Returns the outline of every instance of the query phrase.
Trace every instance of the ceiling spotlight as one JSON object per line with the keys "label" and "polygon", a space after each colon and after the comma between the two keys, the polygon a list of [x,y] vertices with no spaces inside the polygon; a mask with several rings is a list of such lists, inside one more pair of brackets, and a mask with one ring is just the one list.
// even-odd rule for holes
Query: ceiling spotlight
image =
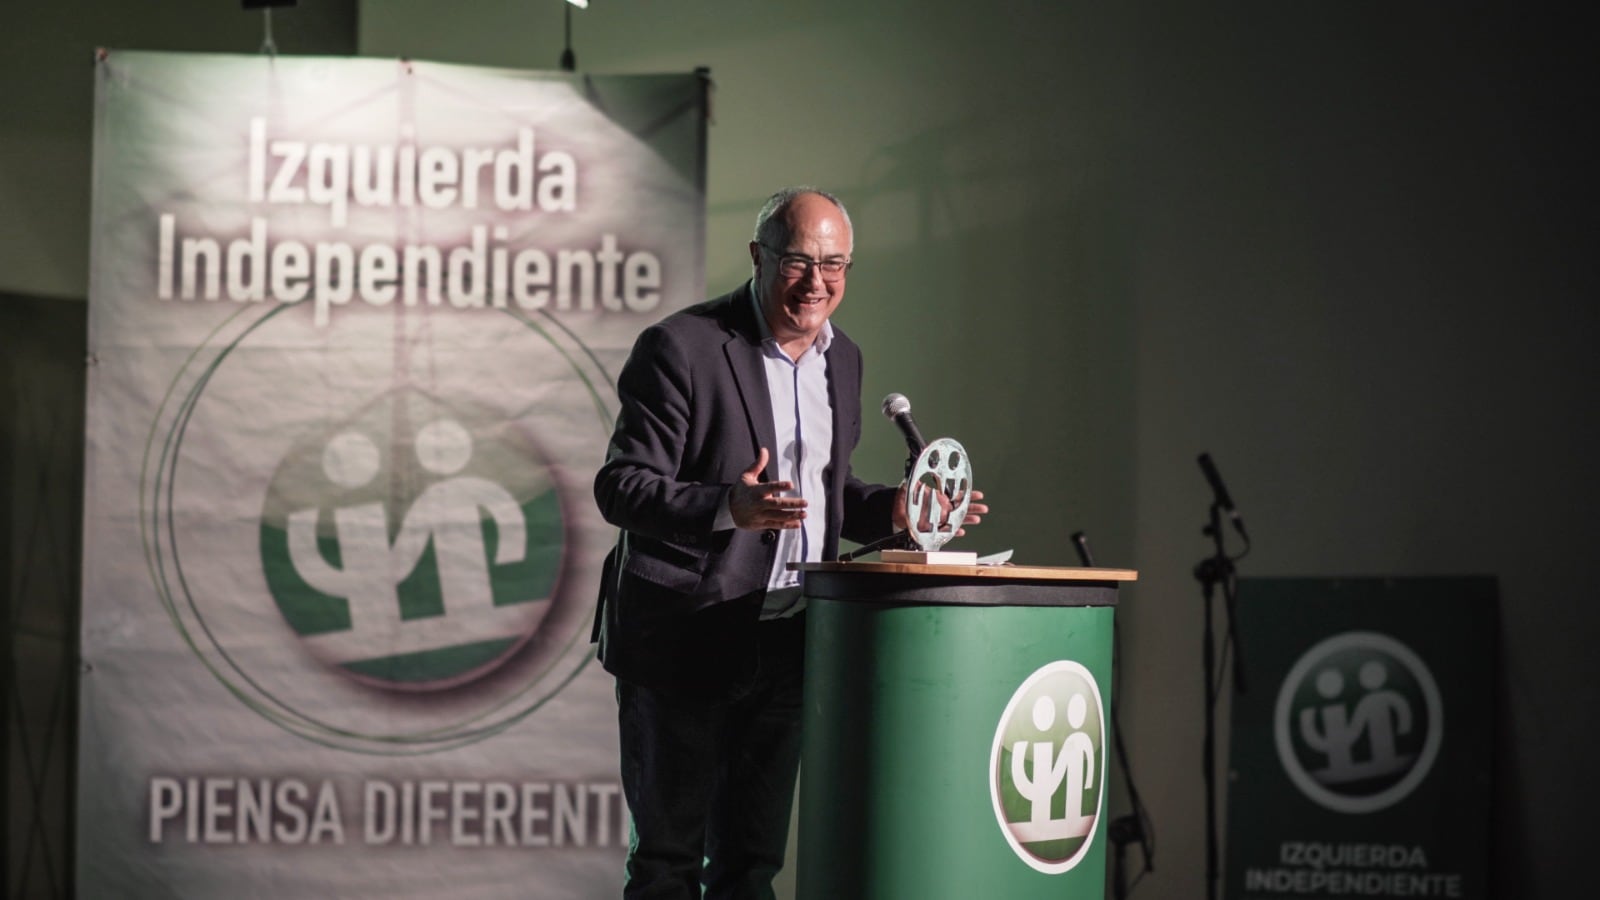
{"label": "ceiling spotlight", "polygon": [[572,44],[572,8],[576,7],[584,9],[588,8],[588,0],[567,0],[567,5],[563,7],[564,11],[565,39],[565,47],[560,60],[561,69],[571,73],[576,70],[576,62]]}

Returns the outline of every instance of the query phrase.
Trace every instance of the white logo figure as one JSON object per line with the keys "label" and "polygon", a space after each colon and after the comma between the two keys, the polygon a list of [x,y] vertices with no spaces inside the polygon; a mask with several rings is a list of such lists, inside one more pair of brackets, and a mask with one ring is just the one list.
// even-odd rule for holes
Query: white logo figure
{"label": "white logo figure", "polygon": [[1367,775],[1388,774],[1410,766],[1413,755],[1397,753],[1395,736],[1397,732],[1402,735],[1410,734],[1413,726],[1413,712],[1409,701],[1401,694],[1391,689],[1381,689],[1388,677],[1388,669],[1381,661],[1371,660],[1361,666],[1358,678],[1367,693],[1358,703],[1352,719],[1353,729],[1358,733],[1365,732],[1371,749]]}
{"label": "white logo figure", "polygon": [[[472,436],[456,421],[445,418],[430,423],[418,431],[414,448],[420,466],[434,475],[447,476],[425,488],[405,513],[392,547],[388,539],[388,514],[381,500],[356,504],[332,510],[341,566],[331,566],[318,549],[316,529],[319,511],[316,507],[292,511],[286,519],[289,559],[303,581],[325,594],[348,600],[351,630],[309,637],[342,661],[370,657],[376,643],[391,652],[416,652],[457,643],[520,634],[519,610],[495,607],[480,510],[487,511],[499,533],[494,563],[501,566],[524,560],[527,528],[521,507],[503,486],[479,477],[459,474],[472,459]],[[323,453],[323,471],[332,482],[350,490],[370,483],[379,470],[379,451],[370,439],[359,432],[343,432],[332,439]],[[435,553],[440,591],[449,616],[409,624],[401,619],[398,586],[414,571],[431,541]]]}
{"label": "white logo figure", "polygon": [[[1438,689],[1428,668],[1412,650],[1388,636],[1371,632],[1348,632],[1325,639],[1300,657],[1280,687],[1273,724],[1279,757],[1287,775],[1309,798],[1330,810],[1362,814],[1390,806],[1410,793],[1427,776],[1443,738],[1443,710]],[[1355,673],[1362,692],[1346,699],[1346,672],[1339,669],[1338,656],[1353,653],[1365,655]],[[1315,689],[1323,702],[1295,709],[1295,697],[1302,683],[1316,671]],[[1421,695],[1409,697],[1389,686],[1391,666],[1405,670]],[[1419,727],[1423,729],[1420,752],[1402,752],[1398,738],[1412,735]],[[1377,789],[1360,784],[1372,778],[1391,782]],[[1314,753],[1303,755],[1295,749],[1296,740]],[[1326,764],[1311,767],[1311,756],[1320,757]]]}
{"label": "white logo figure", "polygon": [[[1318,693],[1331,702],[1319,708],[1300,709],[1300,737],[1306,744],[1327,757],[1328,765],[1309,774],[1323,784],[1338,784],[1393,773],[1409,765],[1414,755],[1397,753],[1395,731],[1403,735],[1411,732],[1413,715],[1410,703],[1396,691],[1380,689],[1387,679],[1388,669],[1380,660],[1369,660],[1360,667],[1358,679],[1367,692],[1357,703],[1353,715],[1347,716],[1347,706],[1339,697],[1344,689],[1344,677],[1337,669],[1328,668],[1319,673],[1316,684]],[[1368,759],[1356,763],[1353,748],[1362,737],[1367,737]],[[1320,714],[1321,730],[1316,724]]]}
{"label": "white logo figure", "polygon": [[[392,553],[407,573],[416,566],[431,537],[437,557],[442,594],[450,604],[466,608],[492,607],[492,589],[483,542],[480,507],[493,516],[499,535],[495,564],[502,565],[522,561],[526,542],[524,516],[511,494],[499,485],[475,476],[459,476],[434,483],[424,490],[404,517]],[[424,427],[417,435],[416,454],[422,467],[438,475],[453,475],[463,469],[473,453],[471,435],[455,421],[443,418]]]}
{"label": "white logo figure", "polygon": [[[292,511],[287,518],[287,542],[291,562],[304,581],[325,594],[347,598],[352,627],[359,628],[366,622],[381,622],[398,614],[397,584],[405,575],[395,571],[387,540],[387,515],[383,504],[376,501],[335,509],[333,515],[342,568],[333,568],[323,557],[317,545],[316,526],[320,510],[313,508]],[[346,431],[330,441],[322,457],[324,472],[331,481],[349,490],[369,483],[379,470],[379,450],[366,435]]]}
{"label": "white logo figure", "polygon": [[[1086,704],[1081,693],[1074,693],[1068,703],[1068,722],[1074,730],[1063,743],[1061,755],[1052,760],[1056,746],[1051,741],[1036,741],[1031,744],[1033,762],[1031,779],[1024,766],[1029,747],[1026,741],[1015,742],[1012,754],[1012,778],[1017,790],[1031,802],[1031,818],[1027,824],[1014,823],[1023,842],[1061,839],[1086,835],[1094,820],[1081,814],[1083,791],[1093,785],[1094,770],[1092,741],[1081,729],[1086,718]],[[1032,709],[1032,720],[1039,731],[1048,733],[1054,724],[1056,709],[1054,700],[1047,695],[1037,698]],[[1051,819],[1051,803],[1064,781],[1066,789],[1066,802],[1062,819]]]}

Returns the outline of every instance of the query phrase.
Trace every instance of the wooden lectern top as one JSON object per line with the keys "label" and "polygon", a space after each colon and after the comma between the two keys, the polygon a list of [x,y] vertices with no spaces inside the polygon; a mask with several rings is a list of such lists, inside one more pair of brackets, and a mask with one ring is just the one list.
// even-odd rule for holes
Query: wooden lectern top
{"label": "wooden lectern top", "polygon": [[1012,565],[966,565],[866,562],[810,562],[788,564],[788,570],[804,572],[950,576],[1004,579],[1055,580],[1064,581],[1131,582],[1137,580],[1137,571],[1126,569]]}

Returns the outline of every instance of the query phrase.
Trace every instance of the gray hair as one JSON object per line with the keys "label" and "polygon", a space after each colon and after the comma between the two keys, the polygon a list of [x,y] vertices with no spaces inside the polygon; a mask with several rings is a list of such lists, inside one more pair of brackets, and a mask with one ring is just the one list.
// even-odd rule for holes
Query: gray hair
{"label": "gray hair", "polygon": [[840,212],[850,232],[853,250],[853,227],[848,212],[840,199],[832,193],[813,186],[795,186],[778,191],[769,197],[757,215],[754,239],[757,243],[781,251],[787,244],[790,237],[786,220],[782,214],[797,197],[807,194],[815,194],[831,202]]}

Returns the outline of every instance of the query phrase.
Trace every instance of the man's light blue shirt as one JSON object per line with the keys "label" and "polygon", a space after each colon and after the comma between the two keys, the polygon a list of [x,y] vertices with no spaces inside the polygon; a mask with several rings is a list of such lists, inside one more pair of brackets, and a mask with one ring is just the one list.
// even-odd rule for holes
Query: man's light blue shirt
{"label": "man's light blue shirt", "polygon": [[[793,361],[785,354],[772,334],[756,297],[755,306],[777,446],[768,449],[775,459],[777,480],[793,482],[795,489],[788,495],[806,498],[809,502],[801,528],[777,529],[777,552],[768,580],[768,592],[762,613],[763,619],[787,617],[803,610],[799,574],[786,569],[789,562],[820,561],[825,537],[827,501],[824,473],[830,462],[833,432],[832,412],[828,391],[826,352],[834,337],[831,322],[825,322],[814,343]],[[716,528],[734,527],[726,498]]]}

